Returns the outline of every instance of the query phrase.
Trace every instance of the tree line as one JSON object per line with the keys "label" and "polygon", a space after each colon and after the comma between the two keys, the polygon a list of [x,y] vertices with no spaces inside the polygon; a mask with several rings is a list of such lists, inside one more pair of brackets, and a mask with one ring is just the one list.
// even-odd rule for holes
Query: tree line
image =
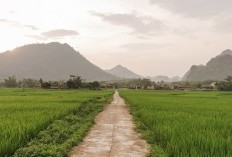
{"label": "tree line", "polygon": [[156,82],[152,81],[149,79],[143,78],[145,79],[136,79],[124,80],[118,81],[114,83],[118,88],[122,88],[139,89],[146,89],[165,90],[169,90],[178,89],[185,90],[183,89],[194,90],[213,90],[228,91],[232,91],[232,76],[229,76],[222,81],[215,80],[195,81],[186,81],[168,82],[162,81]]}
{"label": "tree line", "polygon": [[224,81],[217,82],[217,86],[218,90],[225,91],[232,91],[232,76],[228,76]]}
{"label": "tree line", "polygon": [[163,90],[167,90],[176,89],[172,87],[178,86],[182,88],[195,89],[202,89],[206,88],[210,90],[210,89],[214,89],[213,87],[207,86],[208,85],[214,83],[215,83],[215,91],[216,89],[222,91],[232,91],[232,76],[228,76],[225,80],[221,81],[210,80],[202,81],[190,81],[166,82],[162,81],[158,82],[155,82],[145,78],[122,80],[111,82],[112,83],[106,82],[102,83],[102,82],[95,81],[91,82],[87,82],[79,76],[74,75],[70,75],[70,78],[66,81],[44,81],[41,79],[37,80],[28,78],[29,79],[25,79],[17,81],[17,79],[13,76],[9,77],[2,82],[0,82],[0,87],[4,87],[13,88],[17,87],[32,88],[38,87],[47,89],[56,88],[78,89],[87,89],[96,90],[105,87],[101,84],[105,84],[106,88],[119,88],[140,89],[150,89]]}
{"label": "tree line", "polygon": [[90,82],[85,82],[80,76],[70,75],[70,79],[67,81],[44,81],[40,78],[39,80],[33,79],[30,78],[17,81],[16,77],[15,76],[11,76],[6,79],[4,79],[4,81],[0,83],[0,87],[14,88],[18,87],[29,88],[35,88],[35,87],[47,89],[55,88],[59,88],[78,89],[87,89],[96,90],[100,89],[100,84],[98,81]]}

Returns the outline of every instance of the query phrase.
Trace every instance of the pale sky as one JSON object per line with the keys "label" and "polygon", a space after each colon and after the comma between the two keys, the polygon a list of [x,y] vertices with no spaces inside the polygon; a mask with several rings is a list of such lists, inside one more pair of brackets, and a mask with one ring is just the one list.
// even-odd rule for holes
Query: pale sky
{"label": "pale sky", "polygon": [[18,46],[33,43],[46,43],[56,41],[63,43],[68,43],[93,63],[103,69],[108,69],[120,64],[127,67],[133,71],[144,76],[166,75],[169,76],[183,76],[186,71],[194,64],[204,64],[219,53],[226,49],[232,48],[232,1],[230,0],[9,0],[5,1],[1,0],[0,11],[0,52],[13,49]]}

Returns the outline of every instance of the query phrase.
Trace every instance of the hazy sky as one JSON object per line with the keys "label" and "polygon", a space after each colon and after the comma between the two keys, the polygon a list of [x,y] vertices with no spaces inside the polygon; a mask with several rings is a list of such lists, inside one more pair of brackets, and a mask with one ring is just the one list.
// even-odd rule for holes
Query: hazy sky
{"label": "hazy sky", "polygon": [[30,43],[45,43],[53,41],[57,41],[70,44],[90,61],[103,69],[108,69],[116,65],[120,64],[125,66],[139,74],[146,76],[163,75],[173,76],[177,75],[182,76],[194,64],[204,64],[210,59],[218,54],[225,49],[232,48],[232,0],[19,0],[8,0],[1,2],[0,9],[0,52]]}

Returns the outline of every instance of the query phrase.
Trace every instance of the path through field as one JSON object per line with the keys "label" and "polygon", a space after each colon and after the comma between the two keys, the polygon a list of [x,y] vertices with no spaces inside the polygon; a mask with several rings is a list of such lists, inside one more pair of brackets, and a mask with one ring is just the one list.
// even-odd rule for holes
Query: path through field
{"label": "path through field", "polygon": [[132,118],[126,105],[121,97],[120,97],[118,92],[116,91],[114,95],[114,99],[112,103],[106,107],[104,111],[99,114],[96,119],[96,123],[93,127],[90,132],[84,140],[83,143],[76,147],[74,147],[71,153],[71,157],[146,157],[149,153],[149,146],[146,141],[139,138],[139,134],[134,130],[135,128]]}

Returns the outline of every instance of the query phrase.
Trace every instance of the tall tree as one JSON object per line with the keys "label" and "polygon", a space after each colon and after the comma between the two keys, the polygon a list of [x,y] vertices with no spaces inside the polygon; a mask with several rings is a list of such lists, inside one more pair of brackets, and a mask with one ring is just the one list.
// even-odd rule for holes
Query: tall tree
{"label": "tall tree", "polygon": [[67,82],[67,84],[68,88],[77,89],[81,88],[82,86],[82,80],[80,76],[70,75],[70,78]]}

